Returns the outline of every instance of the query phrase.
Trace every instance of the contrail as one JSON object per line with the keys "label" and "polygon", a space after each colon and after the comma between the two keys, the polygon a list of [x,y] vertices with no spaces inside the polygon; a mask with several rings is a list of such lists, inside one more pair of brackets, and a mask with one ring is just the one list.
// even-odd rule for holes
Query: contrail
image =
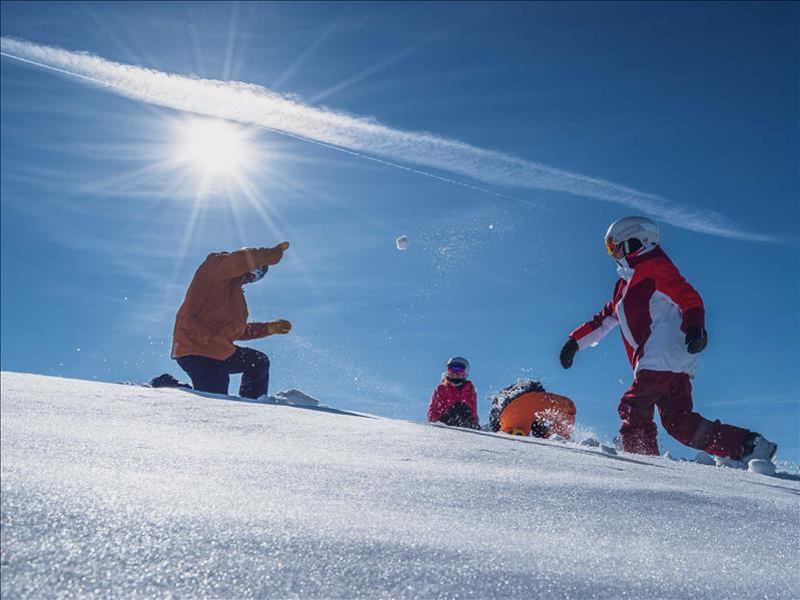
{"label": "contrail", "polygon": [[262,86],[240,82],[212,80],[170,73],[114,62],[92,54],[77,52],[3,36],[0,40],[0,55],[75,77],[83,81],[112,90],[125,97],[169,108],[258,126],[301,139],[345,151],[360,157],[510,199],[515,198],[480,186],[468,184],[392,162],[399,162],[442,171],[495,186],[556,191],[620,204],[685,229],[735,239],[753,241],[776,241],[773,237],[742,231],[721,214],[671,202],[665,198],[602,180],[570,172],[494,150],[489,150],[426,132],[395,129],[368,118],[309,104],[297,96],[278,93]]}

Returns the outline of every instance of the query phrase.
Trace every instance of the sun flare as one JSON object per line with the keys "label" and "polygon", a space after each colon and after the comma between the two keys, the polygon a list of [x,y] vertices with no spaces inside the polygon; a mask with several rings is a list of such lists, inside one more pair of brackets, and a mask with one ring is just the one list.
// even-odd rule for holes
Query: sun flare
{"label": "sun flare", "polygon": [[226,121],[193,117],[177,124],[175,158],[178,163],[187,168],[196,171],[204,177],[225,178],[240,178],[248,169],[252,163],[254,152],[251,146],[247,130]]}
{"label": "sun flare", "polygon": [[192,205],[187,218],[179,253],[182,257],[194,235],[197,221],[210,204],[227,206],[244,245],[245,241],[243,216],[247,210],[253,210],[276,236],[281,236],[274,223],[270,198],[264,188],[265,175],[269,175],[270,185],[283,181],[282,177],[274,172],[276,152],[258,138],[259,129],[224,120],[184,114],[176,117],[168,117],[163,123],[163,130],[169,134],[169,139],[161,148],[164,152],[157,165],[171,179],[170,186],[176,196],[191,199]]}

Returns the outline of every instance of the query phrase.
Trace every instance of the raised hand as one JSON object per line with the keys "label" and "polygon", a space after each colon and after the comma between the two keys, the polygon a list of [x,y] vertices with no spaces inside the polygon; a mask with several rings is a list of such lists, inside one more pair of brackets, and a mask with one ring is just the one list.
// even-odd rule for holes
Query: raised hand
{"label": "raised hand", "polygon": [[290,321],[282,319],[271,321],[266,323],[268,331],[270,335],[279,334],[288,334],[292,327],[292,325]]}

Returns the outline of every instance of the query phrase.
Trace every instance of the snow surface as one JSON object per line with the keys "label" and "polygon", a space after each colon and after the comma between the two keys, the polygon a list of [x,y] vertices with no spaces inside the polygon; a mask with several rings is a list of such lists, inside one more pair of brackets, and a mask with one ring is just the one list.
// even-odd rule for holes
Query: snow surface
{"label": "snow surface", "polygon": [[291,389],[290,390],[280,391],[274,396],[270,396],[269,398],[271,402],[279,404],[287,404],[295,406],[318,406],[321,404],[317,399],[310,396],[299,390]]}
{"label": "snow surface", "polygon": [[773,475],[775,472],[775,467],[774,463],[769,460],[759,459],[754,459],[749,461],[747,469],[748,471],[765,475]]}
{"label": "snow surface", "polygon": [[205,396],[182,390],[143,388],[2,372],[2,493],[1,588],[2,598],[111,597],[357,597],[790,598],[800,598],[800,484],[795,476],[771,477],[744,471],[625,454],[607,455],[595,448],[378,418],[317,407],[304,408]]}

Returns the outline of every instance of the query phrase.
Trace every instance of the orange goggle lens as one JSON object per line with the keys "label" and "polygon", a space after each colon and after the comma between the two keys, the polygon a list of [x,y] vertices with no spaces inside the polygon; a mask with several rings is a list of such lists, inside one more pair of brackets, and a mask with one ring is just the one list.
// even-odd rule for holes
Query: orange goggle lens
{"label": "orange goggle lens", "polygon": [[619,248],[619,245],[615,244],[612,237],[605,238],[605,243],[608,254],[612,256],[616,253]]}

